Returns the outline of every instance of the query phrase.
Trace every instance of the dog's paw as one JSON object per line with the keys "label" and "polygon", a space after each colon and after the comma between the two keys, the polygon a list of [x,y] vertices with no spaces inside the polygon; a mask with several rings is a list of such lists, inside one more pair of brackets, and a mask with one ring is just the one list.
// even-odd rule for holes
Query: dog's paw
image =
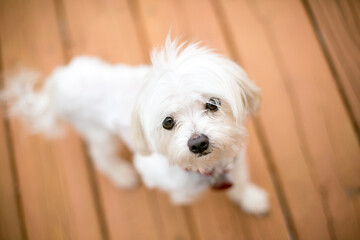
{"label": "dog's paw", "polygon": [[111,181],[118,187],[124,189],[130,189],[136,187],[138,184],[138,177],[135,171],[131,166],[131,165],[123,163],[120,163],[113,166],[112,167],[111,171],[108,171],[107,174]]}
{"label": "dog's paw", "polygon": [[251,183],[249,183],[241,190],[243,191],[238,191],[238,189],[234,188],[229,191],[229,195],[230,199],[239,204],[243,211],[247,213],[257,215],[261,215],[265,214],[269,212],[270,206],[268,196],[266,192],[262,189],[255,185]]}

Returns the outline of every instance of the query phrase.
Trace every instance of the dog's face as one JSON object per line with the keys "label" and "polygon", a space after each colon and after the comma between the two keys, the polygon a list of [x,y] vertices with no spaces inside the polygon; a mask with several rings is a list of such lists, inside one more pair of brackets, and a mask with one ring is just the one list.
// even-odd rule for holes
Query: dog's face
{"label": "dog's face", "polygon": [[179,49],[174,42],[167,40],[165,48],[158,52],[153,53],[152,58],[153,68],[148,77],[148,81],[138,99],[133,112],[132,127],[132,137],[136,150],[143,154],[149,154],[155,151],[167,157],[171,164],[175,164],[185,169],[196,171],[206,174],[220,168],[225,170],[241,149],[245,132],[243,125],[245,116],[257,110],[259,102],[259,90],[247,77],[241,68],[233,62],[197,45],[189,45],[179,53]]}

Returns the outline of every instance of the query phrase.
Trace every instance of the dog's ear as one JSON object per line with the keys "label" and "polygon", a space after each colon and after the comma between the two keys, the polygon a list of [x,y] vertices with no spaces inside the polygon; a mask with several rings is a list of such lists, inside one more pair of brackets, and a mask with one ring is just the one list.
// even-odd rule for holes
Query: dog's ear
{"label": "dog's ear", "polygon": [[244,70],[238,65],[234,62],[230,61],[226,61],[225,65],[227,74],[227,80],[230,84],[227,86],[228,92],[226,95],[229,96],[228,101],[229,102],[234,116],[238,122],[243,122],[247,116],[257,113],[260,103],[260,90],[255,84],[252,80],[250,80]]}
{"label": "dog's ear", "polygon": [[251,115],[256,114],[259,108],[260,104],[261,97],[260,93],[260,89],[256,86],[254,82],[247,77],[245,73],[238,79],[238,83],[240,86],[241,95],[243,104],[245,110],[247,115]]}
{"label": "dog's ear", "polygon": [[131,126],[131,137],[135,150],[136,151],[141,154],[145,156],[151,154],[144,132],[140,117],[140,108],[138,103],[136,103],[132,113]]}

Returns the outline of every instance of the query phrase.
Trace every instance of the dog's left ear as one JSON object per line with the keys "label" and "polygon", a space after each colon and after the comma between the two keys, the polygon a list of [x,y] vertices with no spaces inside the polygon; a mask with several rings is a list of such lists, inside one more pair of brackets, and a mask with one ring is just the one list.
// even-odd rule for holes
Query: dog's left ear
{"label": "dog's left ear", "polygon": [[145,156],[150,155],[151,153],[144,131],[141,121],[140,114],[141,113],[140,109],[139,102],[137,102],[134,108],[132,113],[131,126],[131,136],[132,142],[136,151],[141,154]]}
{"label": "dog's left ear", "polygon": [[240,77],[238,79],[238,83],[240,87],[241,96],[243,104],[243,106],[245,110],[247,115],[252,115],[257,113],[259,108],[260,104],[261,97],[260,90],[255,84],[252,80],[249,79],[245,73]]}
{"label": "dog's left ear", "polygon": [[228,87],[230,96],[232,96],[228,98],[233,114],[237,121],[243,122],[247,116],[257,113],[260,103],[260,90],[255,84],[252,80],[250,80],[244,70],[238,65],[234,62],[227,62],[226,66],[227,66],[228,79],[231,79],[230,83],[231,83]]}

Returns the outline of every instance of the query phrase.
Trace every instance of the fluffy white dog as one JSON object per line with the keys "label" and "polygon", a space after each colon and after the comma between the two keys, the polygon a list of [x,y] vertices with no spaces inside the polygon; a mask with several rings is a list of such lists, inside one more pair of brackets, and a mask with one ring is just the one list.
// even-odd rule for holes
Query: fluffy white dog
{"label": "fluffy white dog", "polygon": [[231,187],[228,191],[230,198],[241,206],[244,211],[255,214],[262,214],[268,211],[269,206],[267,193],[249,181],[245,158],[245,130],[243,124],[246,116],[256,112],[259,104],[259,90],[238,65],[227,59],[198,44],[178,45],[168,37],[163,48],[152,52],[151,57],[152,66],[110,65],[97,58],[83,56],[73,59],[68,66],[59,67],[47,78],[43,87],[39,92],[32,89],[38,77],[34,73],[24,72],[10,79],[3,96],[9,100],[13,99],[11,113],[27,121],[34,131],[52,135],[57,134],[60,128],[59,120],[63,119],[70,123],[84,138],[96,167],[111,179],[113,183],[122,188],[131,188],[137,184],[137,176],[131,165],[117,155],[116,139],[119,135],[135,153],[134,160],[135,166],[147,186],[168,192],[173,202],[177,204],[188,204],[210,187],[221,189]]}

